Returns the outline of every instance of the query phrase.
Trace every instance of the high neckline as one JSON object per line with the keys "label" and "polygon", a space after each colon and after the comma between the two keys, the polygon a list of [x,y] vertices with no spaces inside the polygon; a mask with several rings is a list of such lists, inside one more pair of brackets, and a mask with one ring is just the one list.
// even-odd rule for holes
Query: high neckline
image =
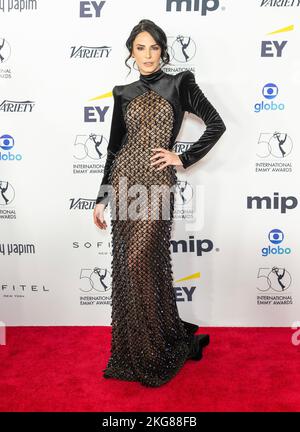
{"label": "high neckline", "polygon": [[150,74],[145,75],[140,73],[139,79],[143,82],[147,83],[151,82],[151,83],[156,81],[160,79],[164,74],[164,72],[161,68],[157,70]]}

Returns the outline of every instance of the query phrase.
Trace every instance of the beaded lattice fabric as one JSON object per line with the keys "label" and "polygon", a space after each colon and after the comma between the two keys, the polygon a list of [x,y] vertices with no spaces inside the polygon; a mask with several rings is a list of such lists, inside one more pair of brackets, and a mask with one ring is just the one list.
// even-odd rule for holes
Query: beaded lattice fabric
{"label": "beaded lattice fabric", "polygon": [[[172,106],[167,100],[154,91],[150,89],[134,98],[128,103],[125,119],[128,135],[127,142],[118,153],[112,165],[109,180],[114,188],[115,198],[112,208],[114,213],[111,223],[111,230],[113,254],[112,263],[112,333],[111,354],[103,375],[107,378],[118,378],[122,380],[137,381],[147,386],[159,386],[169,381],[180,369],[189,355],[194,337],[185,327],[179,316],[173,285],[170,244],[174,207],[174,196],[172,189],[177,180],[175,167],[170,165],[158,171],[159,164],[151,166],[150,156],[156,153],[150,149],[161,147],[167,148],[170,138],[174,120]],[[125,208],[129,208],[132,201],[136,201],[139,196],[138,210],[141,217],[129,217],[123,218],[119,216],[122,205],[127,201]],[[128,190],[135,184],[143,186],[148,193],[129,197]],[[150,192],[153,185],[164,186],[159,194]],[[168,205],[168,218],[162,213],[163,203]],[[126,184],[118,182],[122,179],[126,178]]]}

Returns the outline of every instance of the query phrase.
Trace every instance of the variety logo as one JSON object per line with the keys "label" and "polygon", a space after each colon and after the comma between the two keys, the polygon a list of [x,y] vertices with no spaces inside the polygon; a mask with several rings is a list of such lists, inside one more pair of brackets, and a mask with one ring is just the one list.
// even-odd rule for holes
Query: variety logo
{"label": "variety logo", "polygon": [[276,7],[280,8],[289,7],[299,7],[300,5],[300,0],[261,0],[260,7]]}
{"label": "variety logo", "polygon": [[260,112],[265,110],[266,111],[283,110],[286,106],[282,103],[274,103],[272,99],[276,98],[278,94],[278,87],[273,83],[269,83],[265,84],[262,90],[262,94],[264,98],[271,101],[271,103],[267,103],[263,101],[255,104],[254,107],[254,112]]}
{"label": "variety logo", "polygon": [[92,46],[91,47],[85,46],[81,46],[77,47],[73,46],[72,45],[71,50],[70,58],[85,58],[83,59],[90,58],[108,58],[109,55],[112,50],[112,48],[108,46],[100,46],[96,47]]}
{"label": "variety logo", "polygon": [[70,198],[70,210],[91,210],[94,208],[95,204],[95,199],[74,198]]}
{"label": "variety logo", "polygon": [[35,102],[31,101],[16,101],[4,100],[0,105],[0,111],[7,112],[32,112],[34,105],[35,107]]}
{"label": "variety logo", "polygon": [[192,145],[194,141],[175,141],[173,148],[173,149],[176,153],[180,153],[180,154],[188,150],[191,145]]}
{"label": "variety logo", "polygon": [[281,244],[284,238],[284,235],[282,231],[278,229],[274,229],[269,232],[268,237],[269,241],[275,246],[268,245],[267,247],[262,248],[262,256],[276,255],[280,255],[289,254],[291,253],[291,249],[292,248],[279,246],[280,242]]}
{"label": "variety logo", "polygon": [[0,151],[0,161],[18,161],[22,160],[22,155],[18,153],[19,154],[14,154],[10,152],[14,147],[14,138],[10,135],[7,134],[0,136],[0,147],[4,152]]}

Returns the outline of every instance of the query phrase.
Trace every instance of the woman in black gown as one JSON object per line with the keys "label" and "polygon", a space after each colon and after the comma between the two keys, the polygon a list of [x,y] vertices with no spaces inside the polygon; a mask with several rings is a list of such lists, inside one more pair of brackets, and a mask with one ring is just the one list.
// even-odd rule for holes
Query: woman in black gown
{"label": "woman in black gown", "polygon": [[[103,177],[97,197],[94,212],[94,222],[101,229],[105,229],[104,211],[109,201],[111,210],[112,262],[112,332],[111,355],[104,372],[104,377],[139,382],[146,386],[159,386],[169,381],[180,369],[187,359],[201,360],[203,347],[209,343],[209,335],[194,335],[199,326],[180,320],[173,285],[170,244],[174,205],[174,190],[177,180],[175,166],[182,166],[186,169],[204,156],[218,140],[226,129],[224,122],[198,86],[192,72],[184,71],[170,76],[160,68],[169,62],[166,34],[150,20],[142,20],[133,29],[126,43],[130,56],[134,57],[140,72],[139,79],[131,84],[114,86],[113,90],[114,104],[107,154]],[[183,153],[177,156],[172,150],[186,110],[197,115],[205,122],[206,129],[200,138]],[[153,189],[153,184],[160,188],[158,192]]]}

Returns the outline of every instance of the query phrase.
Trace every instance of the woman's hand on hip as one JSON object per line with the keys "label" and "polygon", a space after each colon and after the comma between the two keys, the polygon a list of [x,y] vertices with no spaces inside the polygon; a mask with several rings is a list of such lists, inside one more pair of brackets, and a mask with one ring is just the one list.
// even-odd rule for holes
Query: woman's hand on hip
{"label": "woman's hand on hip", "polygon": [[154,153],[153,154],[150,158],[150,166],[155,167],[156,165],[163,164],[156,168],[158,171],[163,169],[167,166],[171,165],[176,166],[183,166],[182,162],[179,157],[175,153],[164,148],[154,148],[150,150]]}
{"label": "woman's hand on hip", "polygon": [[106,229],[107,227],[106,220],[105,222],[104,216],[105,204],[98,203],[95,207],[93,213],[94,222],[98,228],[102,229]]}

